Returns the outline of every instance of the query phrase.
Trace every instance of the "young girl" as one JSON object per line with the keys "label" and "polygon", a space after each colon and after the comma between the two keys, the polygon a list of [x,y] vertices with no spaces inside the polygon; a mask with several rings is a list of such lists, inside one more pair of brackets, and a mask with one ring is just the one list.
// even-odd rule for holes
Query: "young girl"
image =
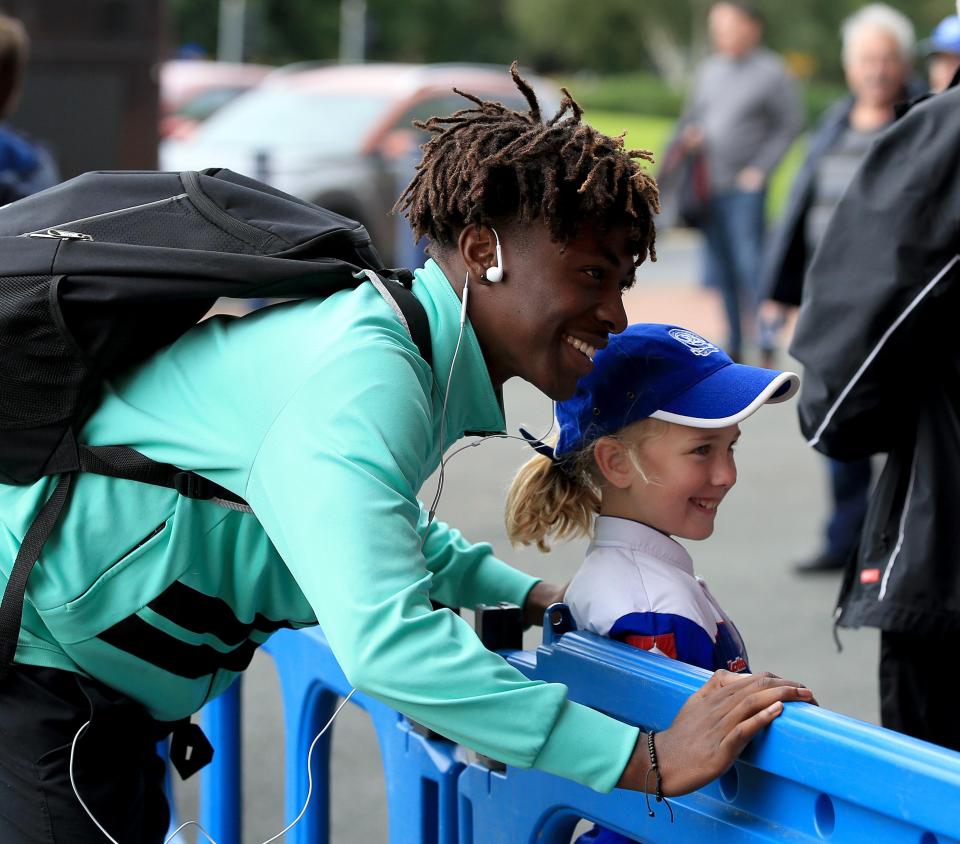
{"label": "young girl", "polygon": [[669,325],[637,324],[610,338],[608,346],[595,354],[593,370],[579,382],[575,396],[556,405],[560,433],[555,449],[528,438],[540,454],[523,466],[512,483],[507,502],[507,531],[512,541],[548,550],[546,539],[592,535],[585,561],[564,596],[579,627],[710,670],[747,671],[747,656],[737,631],[693,569],[690,554],[672,537],[701,540],[711,536],[718,507],[737,479],[733,450],[740,435],[739,423],[765,403],[789,400],[799,389],[798,375],[736,364],[722,350],[691,331]]}
{"label": "young girl", "polygon": [[[739,423],[764,404],[789,400],[799,389],[798,375],[736,364],[721,349],[694,333],[675,326],[639,323],[610,338],[607,347],[596,352],[593,370],[579,382],[575,396],[556,405],[560,434],[555,449],[523,433],[539,453],[521,468],[509,491],[507,505],[507,531],[512,541],[548,550],[546,539],[592,535],[586,559],[564,595],[579,628],[710,670],[748,671],[747,653],[737,630],[695,573],[690,555],[674,538],[701,540],[712,535],[718,507],[737,479],[733,450],[740,435]],[[597,826],[578,842],[624,842],[628,839]]]}

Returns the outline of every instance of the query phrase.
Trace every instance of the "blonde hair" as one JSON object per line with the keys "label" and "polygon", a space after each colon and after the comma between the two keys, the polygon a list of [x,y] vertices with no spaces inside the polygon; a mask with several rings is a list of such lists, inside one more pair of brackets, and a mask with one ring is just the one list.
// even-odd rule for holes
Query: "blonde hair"
{"label": "blonde hair", "polygon": [[[592,535],[594,518],[600,511],[604,480],[594,458],[595,440],[566,457],[561,465],[538,453],[521,467],[514,478],[508,491],[505,508],[505,519],[507,535],[514,546],[535,544],[541,552],[549,552],[548,539],[566,540]],[[633,423],[608,436],[619,440],[627,446],[631,460],[645,482],[654,483],[645,475],[634,450],[646,442],[663,435],[670,424],[661,420],[647,418]]]}

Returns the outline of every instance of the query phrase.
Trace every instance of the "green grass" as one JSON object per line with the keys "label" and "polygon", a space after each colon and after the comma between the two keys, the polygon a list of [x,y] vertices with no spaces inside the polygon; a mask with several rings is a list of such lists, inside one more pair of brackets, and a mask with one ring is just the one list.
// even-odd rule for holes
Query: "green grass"
{"label": "green grass", "polygon": [[588,109],[585,113],[585,120],[601,132],[610,135],[618,135],[626,131],[626,143],[628,147],[650,149],[658,160],[664,151],[672,133],[676,121],[670,117],[639,115],[632,113]]}
{"label": "green grass", "polygon": [[[659,161],[672,135],[675,120],[667,117],[642,115],[632,113],[589,109],[585,113],[585,120],[602,132],[609,135],[620,135],[625,129],[627,147],[649,149],[654,153],[655,159]],[[773,175],[767,200],[767,217],[776,220],[782,212],[790,186],[803,159],[806,147],[806,138],[802,135],[792,146]]]}

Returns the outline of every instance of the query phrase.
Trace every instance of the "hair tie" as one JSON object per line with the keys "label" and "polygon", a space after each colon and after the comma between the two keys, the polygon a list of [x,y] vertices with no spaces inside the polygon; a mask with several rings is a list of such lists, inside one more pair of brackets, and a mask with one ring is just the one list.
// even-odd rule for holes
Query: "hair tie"
{"label": "hair tie", "polygon": [[553,464],[560,464],[561,460],[556,457],[554,448],[535,437],[522,427],[520,427],[519,431],[521,435],[532,448],[541,455],[550,459]]}
{"label": "hair tie", "polygon": [[519,432],[527,443],[537,452],[550,460],[553,467],[559,470],[568,478],[577,483],[577,473],[574,461],[571,460],[569,455],[561,457],[556,456],[554,447],[533,436],[524,428],[520,427]]}

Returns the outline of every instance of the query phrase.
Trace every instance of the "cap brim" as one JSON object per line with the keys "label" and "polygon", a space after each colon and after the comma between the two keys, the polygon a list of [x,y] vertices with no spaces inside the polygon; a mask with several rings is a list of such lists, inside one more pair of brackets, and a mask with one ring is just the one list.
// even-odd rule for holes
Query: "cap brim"
{"label": "cap brim", "polygon": [[652,418],[698,428],[718,428],[736,424],[747,418],[764,404],[786,401],[796,394],[800,385],[799,375],[791,372],[782,372],[738,364],[732,364],[714,372],[660,409],[651,414]]}

